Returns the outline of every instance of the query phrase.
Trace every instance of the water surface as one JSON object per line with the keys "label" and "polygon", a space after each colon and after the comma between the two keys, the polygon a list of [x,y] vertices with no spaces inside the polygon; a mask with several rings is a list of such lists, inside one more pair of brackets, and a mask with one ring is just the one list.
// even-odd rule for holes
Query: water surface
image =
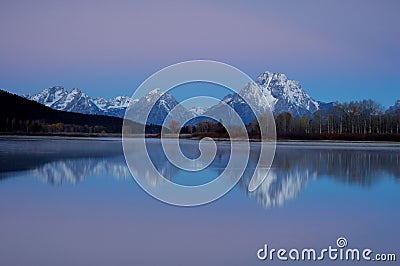
{"label": "water surface", "polygon": [[[324,247],[334,245],[338,237],[345,236],[351,246],[369,248],[384,252],[398,252],[400,245],[400,166],[400,146],[392,144],[297,143],[278,143],[275,159],[268,177],[256,191],[248,193],[247,186],[257,160],[257,143],[252,143],[250,160],[243,178],[228,194],[211,204],[189,208],[172,206],[158,201],[147,194],[136,184],[126,165],[120,141],[116,139],[100,139],[1,137],[0,145],[0,265],[273,265],[277,262],[257,261],[256,252],[266,243],[276,248]],[[221,174],[229,159],[229,145],[225,142],[218,143],[217,156],[210,166],[202,172],[193,174],[176,168],[165,159],[160,152],[159,140],[153,139],[148,144],[150,155],[159,171],[169,180],[182,184],[195,184],[208,182]],[[197,142],[185,140],[181,145],[185,154],[194,158],[198,155]],[[312,263],[318,265],[343,265],[338,262]],[[300,265],[286,262],[277,265]]]}

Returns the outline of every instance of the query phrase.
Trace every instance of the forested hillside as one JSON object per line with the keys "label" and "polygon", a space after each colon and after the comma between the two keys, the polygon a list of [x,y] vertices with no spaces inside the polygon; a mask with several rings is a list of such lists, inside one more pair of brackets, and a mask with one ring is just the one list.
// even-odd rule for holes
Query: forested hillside
{"label": "forested hillside", "polygon": [[[121,133],[123,119],[115,117],[99,115],[89,115],[55,110],[33,101],[28,100],[19,96],[0,90],[0,132],[7,133],[59,133],[63,132],[70,133]],[[132,122],[133,131],[139,124]]]}

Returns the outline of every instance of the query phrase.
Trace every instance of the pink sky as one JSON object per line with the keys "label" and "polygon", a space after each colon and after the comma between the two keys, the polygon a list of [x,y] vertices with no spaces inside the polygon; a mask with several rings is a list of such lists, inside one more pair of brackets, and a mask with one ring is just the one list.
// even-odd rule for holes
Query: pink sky
{"label": "pink sky", "polygon": [[373,98],[386,105],[392,104],[395,99],[400,99],[398,84],[400,79],[396,71],[400,57],[398,51],[400,44],[399,15],[400,3],[396,1],[335,1],[323,3],[319,1],[262,1],[242,2],[221,1],[217,3],[213,1],[192,2],[188,1],[67,1],[3,1],[0,5],[0,87],[18,93],[32,93],[53,85],[60,85],[68,88],[79,87],[90,95],[108,97],[124,94],[130,95],[141,82],[154,72],[164,67],[184,60],[199,59],[212,59],[232,64],[254,77],[266,70],[286,73],[289,78],[299,80],[307,92],[316,99],[325,101]]}

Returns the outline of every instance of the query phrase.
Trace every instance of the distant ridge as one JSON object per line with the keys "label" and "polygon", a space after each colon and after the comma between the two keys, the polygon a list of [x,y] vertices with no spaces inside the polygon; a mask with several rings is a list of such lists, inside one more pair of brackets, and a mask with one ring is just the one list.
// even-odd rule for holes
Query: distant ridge
{"label": "distant ridge", "polygon": [[[38,102],[54,109],[59,110],[89,114],[96,114],[120,117],[123,117],[128,106],[132,109],[133,121],[140,121],[144,115],[143,112],[148,109],[149,105],[153,106],[148,118],[147,124],[161,125],[168,113],[180,103],[169,93],[161,93],[160,89],[155,88],[140,99],[132,99],[127,96],[119,96],[109,100],[102,98],[92,98],[79,89],[75,88],[70,92],[60,86],[47,88],[34,95],[23,95],[23,97]],[[288,79],[284,74],[265,71],[256,79],[255,86],[249,86],[249,84],[243,84],[243,88],[234,88],[239,89],[248,96],[247,98],[256,109],[265,111],[269,106],[275,115],[277,115],[283,112],[288,112],[297,117],[305,115],[312,117],[319,107],[319,102],[316,101],[302,89],[299,82],[294,80]],[[193,107],[187,110],[184,106],[179,106],[174,119],[180,123],[200,115],[208,115],[217,116],[221,115],[220,108],[221,102],[209,108],[201,107]],[[238,94],[228,94],[222,101],[226,103],[232,107],[246,123],[254,119],[254,115],[249,112],[249,107]],[[228,121],[226,115],[220,119]],[[259,101],[264,98],[267,101]]]}
{"label": "distant ridge", "polygon": [[[33,127],[37,127],[46,124],[54,124],[61,123],[67,125],[73,125],[82,127],[95,128],[96,126],[106,133],[120,133],[122,128],[123,119],[111,116],[99,115],[85,114],[70,112],[55,110],[38,103],[34,101],[28,100],[20,96],[1,90],[0,91],[0,118],[1,124],[0,132],[30,131],[25,127],[31,127],[33,132],[35,130]],[[137,127],[140,125],[136,123],[132,123]]]}
{"label": "distant ridge", "polygon": [[[132,99],[127,96],[120,96],[107,100],[103,98],[92,98],[79,89],[75,88],[69,91],[59,86],[47,88],[34,95],[22,95],[26,98],[38,102],[54,109],[63,111],[112,116],[123,118],[127,107],[130,107],[132,119],[137,122],[141,122],[147,110],[152,107],[147,120],[147,125],[161,125],[169,112],[179,104],[173,95],[169,93],[162,93],[162,90],[155,88],[139,99]],[[246,101],[251,103],[258,113],[264,113],[269,106],[275,117],[286,112],[297,118],[307,116],[311,120],[318,111],[326,114],[340,103],[336,102],[327,103],[315,100],[301,87],[300,82],[288,78],[285,74],[274,72],[265,71],[258,76],[253,84],[243,84],[243,88],[235,88],[241,90],[241,95],[246,95]],[[199,106],[188,109],[183,106],[177,106],[174,119],[180,123],[192,119],[190,123],[200,122],[205,117],[193,119],[199,115],[217,117],[227,123],[233,115],[222,111],[221,105],[226,104],[232,107],[245,123],[253,121],[255,117],[248,104],[236,93],[227,95],[217,104],[208,108]],[[393,114],[400,109],[400,99],[385,112]]]}
{"label": "distant ridge", "polygon": [[70,91],[66,90],[64,87],[58,86],[47,88],[36,94],[32,95],[21,95],[25,98],[35,101],[51,108],[57,110],[87,114],[107,115],[110,116],[123,117],[125,112],[126,107],[130,104],[130,97],[126,96],[118,96],[109,100],[102,98],[92,98],[77,88],[75,88]]}

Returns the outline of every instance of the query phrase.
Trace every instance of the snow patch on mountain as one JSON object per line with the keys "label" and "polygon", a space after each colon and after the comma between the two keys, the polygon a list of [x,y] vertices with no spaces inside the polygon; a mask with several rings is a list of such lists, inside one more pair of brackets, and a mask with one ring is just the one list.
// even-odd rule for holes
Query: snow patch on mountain
{"label": "snow patch on mountain", "polygon": [[[185,121],[195,116],[194,114],[187,109],[178,102],[174,97],[174,96],[168,93],[163,93],[161,89],[157,88],[147,93],[137,101],[131,104],[128,108],[128,117],[130,120],[142,123],[158,125],[162,125],[165,119],[166,120],[165,124],[168,125],[171,120],[175,120],[182,125]],[[173,113],[168,116],[168,115],[173,109]]]}
{"label": "snow patch on mountain", "polygon": [[[76,88],[69,92],[64,88],[59,86],[48,88],[32,96],[24,96],[27,98],[43,104],[54,109],[87,114],[96,114],[123,117],[128,106],[132,111],[131,116],[135,121],[140,122],[145,114],[150,112],[147,123],[160,125],[170,111],[176,107],[174,115],[168,119],[173,119],[181,123],[191,118],[203,115],[216,117],[227,123],[232,120],[233,112],[238,113],[245,123],[251,122],[255,117],[254,113],[258,115],[264,113],[269,107],[276,116],[283,112],[288,112],[297,117],[305,115],[312,117],[321,105],[305,92],[298,81],[288,79],[284,74],[267,71],[258,76],[256,82],[249,83],[244,85],[239,94],[230,94],[224,97],[221,102],[208,108],[204,107],[193,107],[188,109],[178,103],[172,94],[162,93],[161,89],[154,89],[139,99],[132,99],[127,96],[118,96],[112,99],[107,100],[103,98],[91,98],[80,90]],[[227,110],[223,105],[225,103],[234,110]],[[254,109],[250,110],[249,103]]]}
{"label": "snow patch on mountain", "polygon": [[[210,108],[205,114],[220,118],[227,123],[231,122],[232,115],[233,110],[237,113],[242,119],[244,123],[248,123],[254,120],[256,116],[261,115],[266,112],[268,108],[276,115],[284,112],[288,112],[297,117],[305,115],[312,117],[314,113],[318,110],[320,104],[309,96],[301,87],[299,82],[294,80],[290,80],[283,74],[270,72],[266,71],[257,78],[256,83],[248,83],[242,88],[238,94],[232,94],[228,95],[218,104]],[[223,107],[223,102],[234,109],[230,111]]]}
{"label": "snow patch on mountain", "polygon": [[209,108],[208,107],[198,106],[194,106],[196,107],[192,107],[188,109],[190,113],[191,112],[194,116],[199,116],[204,114]]}
{"label": "snow patch on mountain", "polygon": [[[252,121],[258,116],[266,112],[268,108],[269,104],[267,99],[263,97],[262,92],[258,85],[254,82],[250,82],[243,87],[238,94],[230,94],[224,97],[222,101],[205,112],[204,115],[213,117],[218,120],[222,119],[222,121],[228,124],[237,124],[234,120],[234,113],[237,113],[243,121],[246,124]],[[232,108],[227,108],[226,104],[227,105]]]}
{"label": "snow patch on mountain", "polygon": [[53,109],[65,111],[82,113],[87,114],[93,114],[115,116],[120,117],[124,117],[125,110],[128,105],[137,101],[137,99],[132,99],[127,96],[118,96],[109,100],[102,98],[92,98],[77,88],[75,88],[70,92],[62,87],[56,85],[55,87],[47,88],[34,95],[24,95],[25,98],[32,100],[45,105]]}
{"label": "snow patch on mountain", "polygon": [[303,116],[304,115],[311,116],[319,109],[319,103],[316,101],[304,91],[298,81],[288,79],[284,74],[266,71],[259,76],[256,81],[269,103],[274,114],[279,114],[283,112],[288,112],[297,117]]}

